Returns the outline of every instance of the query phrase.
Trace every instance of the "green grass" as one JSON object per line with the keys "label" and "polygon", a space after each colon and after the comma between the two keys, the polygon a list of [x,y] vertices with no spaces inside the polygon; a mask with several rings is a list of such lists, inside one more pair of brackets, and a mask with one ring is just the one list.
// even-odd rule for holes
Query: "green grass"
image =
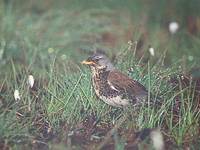
{"label": "green grass", "polygon": [[[162,25],[159,21],[155,23],[142,21],[138,23],[134,19],[139,20],[144,14],[140,13],[143,8],[143,2],[129,2],[125,3],[116,2],[115,6],[113,1],[107,3],[101,2],[92,3],[89,5],[70,2],[68,7],[60,6],[52,1],[48,0],[40,5],[36,2],[29,4],[25,3],[21,6],[16,2],[11,2],[7,5],[1,2],[0,21],[0,104],[0,142],[10,146],[14,149],[29,148],[34,145],[34,141],[43,142],[51,147],[55,146],[54,141],[49,137],[49,133],[57,136],[61,139],[57,144],[62,149],[66,144],[64,140],[69,132],[75,129],[89,116],[94,116],[103,122],[107,122],[111,124],[119,124],[121,115],[127,117],[126,121],[120,124],[120,128],[138,131],[144,128],[160,127],[167,140],[171,140],[173,144],[182,149],[186,145],[194,149],[200,144],[198,136],[200,114],[193,81],[189,79],[189,83],[186,87],[179,75],[184,75],[199,64],[199,50],[200,40],[198,36],[189,35],[186,28],[182,28],[176,35],[171,36]],[[145,85],[149,91],[149,99],[151,95],[156,101],[160,96],[163,104],[159,109],[151,106],[142,106],[138,111],[133,108],[119,109],[110,107],[96,97],[91,85],[91,77],[89,68],[81,65],[80,61],[86,58],[93,47],[103,47],[109,56],[115,58],[113,62],[117,68],[126,74]],[[118,137],[117,132],[114,136],[115,149],[123,149],[125,145],[125,139]],[[143,33],[143,28],[148,31],[148,38],[142,39],[144,43],[141,49],[137,49],[135,44]],[[28,88],[27,79],[31,73],[35,79],[35,85],[33,89]],[[149,44],[155,48],[155,57],[150,56],[148,50]],[[16,101],[13,96],[15,89],[19,90],[21,99]],[[178,82],[175,86],[171,80],[172,76]],[[125,36],[128,31],[132,33],[128,40]],[[108,39],[103,39],[104,33],[109,33]],[[178,110],[174,105],[178,98],[179,103]],[[119,14],[119,6],[126,8]],[[127,44],[129,40],[134,40],[133,45]],[[163,1],[160,10],[164,7]],[[66,5],[67,1],[60,4]],[[161,20],[156,17],[152,19]],[[65,124],[68,129],[64,129]],[[146,10],[153,14],[150,10]],[[166,10],[163,10],[164,15]]]}

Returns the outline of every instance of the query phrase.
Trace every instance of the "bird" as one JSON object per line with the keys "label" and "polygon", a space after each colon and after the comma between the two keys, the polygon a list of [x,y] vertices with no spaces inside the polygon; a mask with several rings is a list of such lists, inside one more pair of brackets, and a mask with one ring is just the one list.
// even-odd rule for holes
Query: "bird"
{"label": "bird", "polygon": [[94,53],[93,55],[89,56],[86,60],[82,61],[82,64],[87,65],[89,66],[91,71],[92,81],[93,88],[97,96],[98,97],[102,100],[109,105],[116,107],[121,107],[121,108],[132,105],[135,106],[143,104],[148,97],[148,91],[142,84],[135,80],[131,78],[127,75],[121,72],[115,68],[107,56],[103,54],[99,53]]}

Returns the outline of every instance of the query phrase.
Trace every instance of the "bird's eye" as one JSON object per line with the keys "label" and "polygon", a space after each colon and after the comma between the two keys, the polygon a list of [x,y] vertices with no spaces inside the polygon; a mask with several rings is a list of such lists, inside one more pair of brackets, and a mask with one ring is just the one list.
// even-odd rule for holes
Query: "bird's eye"
{"label": "bird's eye", "polygon": [[97,61],[103,58],[101,57],[103,56],[96,56],[95,55],[94,60],[98,60]]}

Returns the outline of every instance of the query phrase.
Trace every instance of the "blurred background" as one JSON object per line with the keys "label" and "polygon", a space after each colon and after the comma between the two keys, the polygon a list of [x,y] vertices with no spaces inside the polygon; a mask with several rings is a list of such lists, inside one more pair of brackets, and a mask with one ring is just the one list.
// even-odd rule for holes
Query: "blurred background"
{"label": "blurred background", "polygon": [[[158,121],[164,130],[166,138],[167,146],[174,148],[174,145],[182,146],[186,149],[199,147],[199,134],[200,82],[200,0],[0,0],[0,7],[0,149],[11,146],[15,149],[30,149],[30,146],[41,145],[47,147],[51,139],[57,139],[50,144],[53,148],[60,140],[64,143],[62,149],[66,149],[66,145],[70,144],[67,139],[72,139],[72,133],[81,127],[86,126],[84,134],[80,135],[75,142],[79,148],[81,139],[86,146],[91,140],[87,133],[94,134],[91,128],[98,118],[102,118],[108,121],[108,126],[102,129],[105,136],[113,126],[118,117],[115,111],[102,102],[97,100],[91,88],[90,72],[88,68],[82,66],[80,62],[96,51],[107,54],[114,62],[118,69],[145,85],[154,94],[163,97],[167,106],[157,112],[141,111],[138,121],[128,119],[125,127],[133,130],[149,127],[157,127]],[[27,80],[30,76],[36,80],[33,87],[27,87]],[[115,145],[125,146],[125,141],[119,143],[117,136],[113,136],[115,140]],[[96,149],[95,140],[91,142]],[[169,141],[175,141],[173,146]],[[160,112],[165,112],[163,117]],[[126,139],[131,139],[128,134]],[[108,111],[109,115],[105,115]]]}
{"label": "blurred background", "polygon": [[100,48],[113,58],[115,53],[124,50],[127,46],[128,41],[137,42],[137,49],[136,53],[139,58],[144,55],[149,60],[149,48],[153,47],[155,55],[150,59],[154,61],[165,53],[165,65],[168,66],[178,62],[182,64],[184,68],[194,68],[198,70],[200,58],[200,10],[199,8],[200,4],[199,0],[145,0],[127,0],[123,1],[119,0],[65,0],[45,0],[41,1],[33,0],[22,0],[18,1],[10,0],[4,0],[0,2],[0,34],[0,67],[6,69],[11,58],[15,63],[27,65],[32,63],[35,68],[40,69],[48,63],[49,55],[56,53],[57,57],[62,61],[69,61],[73,63],[79,62],[94,50]]}

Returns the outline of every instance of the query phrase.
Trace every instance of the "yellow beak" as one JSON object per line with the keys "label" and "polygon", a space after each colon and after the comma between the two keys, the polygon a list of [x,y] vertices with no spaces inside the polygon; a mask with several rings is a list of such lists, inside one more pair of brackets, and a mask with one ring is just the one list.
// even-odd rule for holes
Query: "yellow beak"
{"label": "yellow beak", "polygon": [[90,61],[85,60],[81,62],[82,64],[89,65],[95,64],[95,62],[91,61]]}

